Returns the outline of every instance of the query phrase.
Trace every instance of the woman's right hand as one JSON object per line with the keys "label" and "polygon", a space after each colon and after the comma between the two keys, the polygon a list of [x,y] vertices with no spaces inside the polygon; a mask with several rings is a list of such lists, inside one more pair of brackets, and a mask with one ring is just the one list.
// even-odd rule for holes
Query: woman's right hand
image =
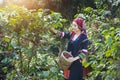
{"label": "woman's right hand", "polygon": [[63,38],[65,33],[63,32],[61,32],[53,28],[50,28],[50,31],[56,35],[58,35],[59,38],[60,36],[61,40]]}
{"label": "woman's right hand", "polygon": [[53,28],[49,28],[51,29],[49,30],[55,34],[59,33],[57,32],[59,31]]}

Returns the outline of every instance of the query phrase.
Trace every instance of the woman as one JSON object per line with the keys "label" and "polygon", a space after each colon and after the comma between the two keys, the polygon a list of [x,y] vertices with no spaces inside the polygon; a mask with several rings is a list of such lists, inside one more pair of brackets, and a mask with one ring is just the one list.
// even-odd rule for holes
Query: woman
{"label": "woman", "polygon": [[[85,58],[86,52],[87,54],[87,49],[88,41],[86,33],[84,20],[81,18],[77,18],[73,20],[72,27],[72,32],[67,33],[63,32],[61,32],[60,37],[63,38],[68,38],[69,41],[68,42],[67,50],[69,53],[70,51],[74,58],[75,58],[79,56],[79,59],[78,59],[74,61],[69,69],[70,71],[69,78],[65,80],[82,80],[83,78],[83,72],[81,60],[84,58]],[[66,79],[68,76],[67,74],[67,76]]]}

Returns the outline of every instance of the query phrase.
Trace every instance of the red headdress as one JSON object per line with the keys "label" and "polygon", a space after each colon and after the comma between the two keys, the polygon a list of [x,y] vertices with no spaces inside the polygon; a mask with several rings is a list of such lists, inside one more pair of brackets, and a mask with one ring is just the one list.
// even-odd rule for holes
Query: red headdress
{"label": "red headdress", "polygon": [[82,31],[82,32],[86,34],[86,28],[84,20],[81,18],[76,18],[72,21],[76,22],[79,27]]}

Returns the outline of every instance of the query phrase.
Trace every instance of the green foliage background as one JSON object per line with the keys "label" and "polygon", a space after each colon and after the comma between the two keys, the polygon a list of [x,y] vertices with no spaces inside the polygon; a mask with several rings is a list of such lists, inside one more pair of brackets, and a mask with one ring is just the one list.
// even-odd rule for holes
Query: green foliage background
{"label": "green foliage background", "polygon": [[[25,8],[10,4],[5,7],[1,8],[0,9],[0,71],[1,79],[10,80],[63,80],[62,70],[61,70],[57,64],[58,55],[61,51],[65,49],[66,45],[66,40],[62,40],[56,35],[52,32],[53,28],[60,31],[69,31],[70,25],[71,20],[67,19],[64,19],[60,13],[55,12],[48,9],[39,9],[36,11],[32,11]],[[87,67],[89,66],[91,71],[88,75],[89,76],[85,76],[85,80],[119,80],[120,78],[120,56],[119,58],[120,52],[120,20],[119,16],[120,12],[119,5],[120,4],[119,0],[117,1],[107,0],[95,0],[97,10],[90,7],[85,7],[85,6],[82,8],[78,7],[77,10],[77,14],[73,17],[80,17],[85,18],[88,35],[90,42],[88,51],[87,60],[83,60],[83,64],[86,68]],[[111,11],[108,9],[112,8],[112,10]],[[100,6],[104,4],[104,7]],[[113,13],[114,11],[115,9],[115,13]]]}

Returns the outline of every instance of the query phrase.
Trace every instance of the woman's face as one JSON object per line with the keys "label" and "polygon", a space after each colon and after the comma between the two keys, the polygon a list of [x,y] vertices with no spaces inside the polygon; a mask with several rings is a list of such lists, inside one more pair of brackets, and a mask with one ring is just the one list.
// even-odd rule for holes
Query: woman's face
{"label": "woman's face", "polygon": [[73,29],[76,33],[77,32],[81,30],[79,29],[77,23],[73,21],[72,26],[72,31]]}

